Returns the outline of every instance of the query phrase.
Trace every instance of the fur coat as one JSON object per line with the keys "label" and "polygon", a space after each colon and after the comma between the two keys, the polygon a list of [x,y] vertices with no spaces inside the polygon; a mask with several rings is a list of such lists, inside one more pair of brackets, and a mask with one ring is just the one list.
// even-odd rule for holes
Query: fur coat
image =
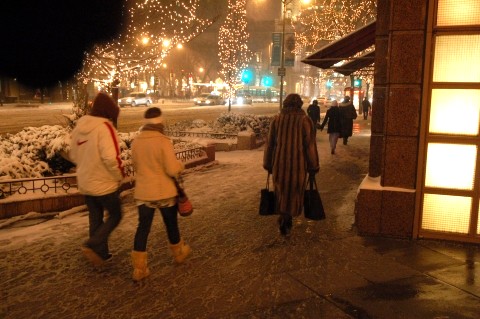
{"label": "fur coat", "polygon": [[315,129],[312,121],[301,108],[283,108],[280,114],[274,117],[271,123],[264,153],[263,167],[268,171],[272,173],[276,200],[276,213],[286,213],[296,216],[300,215],[303,209],[304,194],[308,172],[317,172],[319,169],[319,160],[316,143],[315,133]]}

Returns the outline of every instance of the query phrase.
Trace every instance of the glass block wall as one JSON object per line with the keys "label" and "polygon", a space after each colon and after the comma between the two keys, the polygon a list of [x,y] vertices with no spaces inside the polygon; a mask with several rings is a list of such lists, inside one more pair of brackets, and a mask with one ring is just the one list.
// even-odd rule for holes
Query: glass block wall
{"label": "glass block wall", "polygon": [[434,21],[432,33],[431,68],[428,95],[428,129],[425,146],[425,165],[422,196],[420,229],[419,234],[424,237],[440,237],[480,242],[479,206],[480,202],[480,153],[480,4],[479,0],[437,0],[434,12]]}

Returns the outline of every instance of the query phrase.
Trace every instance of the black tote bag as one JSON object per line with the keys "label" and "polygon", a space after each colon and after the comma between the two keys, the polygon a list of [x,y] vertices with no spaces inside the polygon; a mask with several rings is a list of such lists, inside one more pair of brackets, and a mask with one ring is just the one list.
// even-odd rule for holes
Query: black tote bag
{"label": "black tote bag", "polygon": [[261,189],[260,196],[259,214],[264,216],[267,215],[271,215],[275,214],[275,196],[274,191],[270,190],[269,186],[270,174],[268,172],[266,186],[264,189]]}
{"label": "black tote bag", "polygon": [[308,181],[309,187],[305,190],[304,201],[304,214],[305,218],[313,220],[322,220],[326,218],[324,209],[322,201],[320,195],[318,191],[316,182],[315,175],[309,175]]}

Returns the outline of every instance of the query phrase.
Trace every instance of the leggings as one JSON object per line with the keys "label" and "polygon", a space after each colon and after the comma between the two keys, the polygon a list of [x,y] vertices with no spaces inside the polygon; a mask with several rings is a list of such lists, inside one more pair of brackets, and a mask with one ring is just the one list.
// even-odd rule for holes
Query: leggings
{"label": "leggings", "polygon": [[[151,227],[155,211],[155,208],[149,207],[144,204],[138,206],[139,221],[135,236],[134,243],[134,251],[146,251],[147,242]],[[176,244],[180,242],[180,234],[178,226],[177,213],[178,207],[179,206],[175,205],[170,207],[159,208],[167,233],[168,239],[170,244]]]}

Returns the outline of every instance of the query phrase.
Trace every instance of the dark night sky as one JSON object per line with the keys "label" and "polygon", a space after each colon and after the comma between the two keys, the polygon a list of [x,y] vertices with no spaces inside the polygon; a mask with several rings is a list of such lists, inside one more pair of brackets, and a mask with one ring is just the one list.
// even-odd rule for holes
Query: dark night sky
{"label": "dark night sky", "polygon": [[[0,5],[0,11],[2,15],[0,22],[0,30],[2,30],[2,50],[0,50],[0,74],[7,77],[16,78],[22,84],[32,87],[46,87],[55,85],[60,81],[69,79],[80,69],[83,58],[83,53],[95,44],[114,38],[120,31],[123,23],[122,12],[122,4],[129,0],[88,0],[76,1],[54,0],[1,0]],[[281,6],[281,0],[247,0],[247,17],[256,20],[272,20],[280,16]],[[210,18],[218,14],[225,16],[227,0],[202,0],[198,16]]]}
{"label": "dark night sky", "polygon": [[1,0],[0,5],[0,11],[2,15],[0,22],[0,30],[2,30],[2,48],[0,52],[0,73],[5,76],[16,79],[21,83],[27,86],[36,87],[50,86],[56,84],[60,80],[70,79],[80,67],[83,59],[83,52],[90,48],[96,43],[106,41],[116,36],[122,24],[122,1],[116,0],[89,0],[75,1],[53,0]]}

